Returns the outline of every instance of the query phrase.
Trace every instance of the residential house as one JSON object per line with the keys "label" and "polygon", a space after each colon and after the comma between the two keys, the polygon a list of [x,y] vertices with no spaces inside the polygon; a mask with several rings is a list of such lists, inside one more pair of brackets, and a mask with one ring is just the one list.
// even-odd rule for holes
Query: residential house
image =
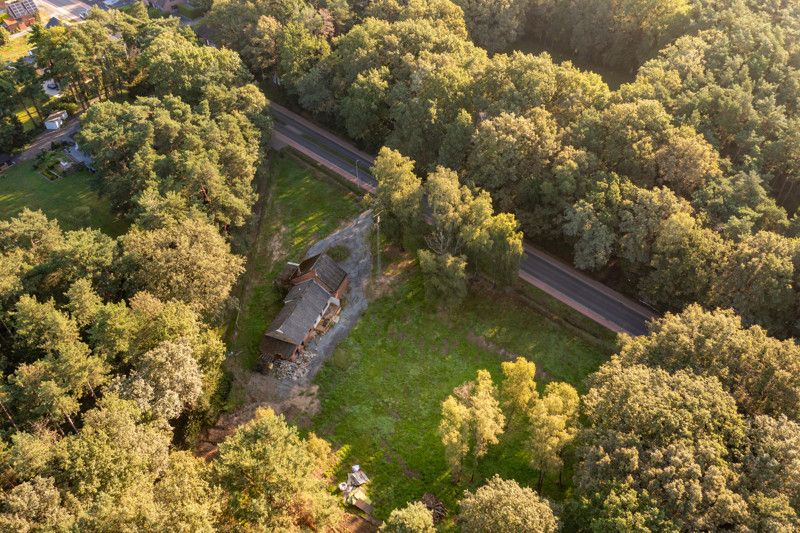
{"label": "residential house", "polygon": [[289,283],[295,285],[312,278],[337,298],[341,298],[348,288],[349,283],[349,279],[345,271],[329,256],[323,253],[311,257],[305,260],[298,265],[290,277]]}
{"label": "residential house", "polygon": [[49,130],[55,130],[61,128],[63,124],[66,120],[68,115],[66,111],[62,110],[51,113],[45,120],[44,123],[45,128]]}
{"label": "residential house", "polygon": [[177,11],[178,5],[184,4],[187,2],[184,0],[150,0],[150,5],[157,8],[166,13],[171,13]]}
{"label": "residential house", "polygon": [[349,282],[346,272],[324,253],[305,260],[299,264],[289,264],[290,274],[285,280],[290,288],[284,300],[284,306],[268,327],[260,345],[261,356],[258,364],[262,370],[268,368],[271,363],[277,359],[292,361],[304,350],[307,344],[313,337],[326,331],[336,321],[341,308],[341,297],[346,290]]}
{"label": "residential house", "polygon": [[37,16],[39,11],[33,0],[17,0],[6,3],[5,8],[9,18],[18,19],[24,19]]}
{"label": "residential house", "polygon": [[7,17],[0,22],[3,28],[5,29],[10,33],[16,33],[25,29],[35,24],[36,18],[32,16],[28,16],[18,19],[17,18]]}

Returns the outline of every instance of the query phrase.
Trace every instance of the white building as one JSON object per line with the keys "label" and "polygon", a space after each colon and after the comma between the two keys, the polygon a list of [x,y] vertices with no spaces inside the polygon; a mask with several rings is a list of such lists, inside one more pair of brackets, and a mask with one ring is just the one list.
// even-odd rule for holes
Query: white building
{"label": "white building", "polygon": [[66,119],[68,115],[66,111],[62,110],[53,113],[47,117],[44,123],[46,129],[51,130],[55,130],[61,128]]}

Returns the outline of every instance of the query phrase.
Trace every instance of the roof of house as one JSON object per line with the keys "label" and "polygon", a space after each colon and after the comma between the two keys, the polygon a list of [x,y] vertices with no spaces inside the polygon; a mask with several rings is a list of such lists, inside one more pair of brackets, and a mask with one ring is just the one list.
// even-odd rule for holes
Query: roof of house
{"label": "roof of house", "polygon": [[279,340],[297,345],[301,344],[310,330],[315,326],[317,320],[325,310],[331,296],[325,289],[313,280],[308,280],[293,287],[286,296],[284,307],[269,326],[265,335]]}
{"label": "roof of house", "polygon": [[61,111],[56,111],[50,114],[45,120],[46,121],[56,120],[61,119],[65,119],[67,116],[67,112],[64,110],[59,110]]}
{"label": "roof of house", "polygon": [[282,357],[284,359],[289,359],[292,355],[297,347],[297,345],[269,336],[265,335],[260,344],[260,352],[264,355],[270,357],[277,355]]}
{"label": "roof of house", "polygon": [[301,262],[298,268],[298,276],[302,276],[314,270],[320,282],[332,293],[336,291],[344,280],[347,274],[331,257],[323,253],[311,257]]}
{"label": "roof of house", "polygon": [[60,20],[56,17],[51,17],[47,23],[45,27],[45,28],[49,29],[55,26],[57,26],[61,25],[61,24]]}

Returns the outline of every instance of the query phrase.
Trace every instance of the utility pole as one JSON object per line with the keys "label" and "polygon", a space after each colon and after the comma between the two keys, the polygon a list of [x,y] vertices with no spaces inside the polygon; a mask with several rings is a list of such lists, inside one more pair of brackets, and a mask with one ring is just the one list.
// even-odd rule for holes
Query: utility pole
{"label": "utility pole", "polygon": [[377,214],[375,218],[376,218],[376,248],[377,268],[377,272],[376,277],[379,277],[381,274],[381,259],[380,236],[380,214]]}
{"label": "utility pole", "polygon": [[357,158],[355,161],[355,165],[356,175],[357,181],[360,181],[359,174],[359,169],[358,164],[359,160]]}

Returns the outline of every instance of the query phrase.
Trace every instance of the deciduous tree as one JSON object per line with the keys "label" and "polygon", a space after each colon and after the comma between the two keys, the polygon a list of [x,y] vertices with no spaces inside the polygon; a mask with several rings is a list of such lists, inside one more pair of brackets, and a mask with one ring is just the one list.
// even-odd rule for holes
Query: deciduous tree
{"label": "deciduous tree", "polygon": [[213,225],[198,217],[171,224],[149,231],[134,227],[121,240],[121,261],[127,275],[127,286],[130,295],[144,288],[163,300],[176,299],[187,304],[195,310],[212,315],[220,311],[229,295],[232,286],[243,269],[243,260],[230,252],[230,246]]}
{"label": "deciduous tree", "polygon": [[267,409],[260,409],[253,420],[242,426],[221,444],[218,458],[214,464],[215,480],[227,492],[223,511],[226,522],[232,526],[239,524],[268,529],[295,529],[302,525],[319,528],[336,524],[342,515],[336,500],[327,489],[327,481],[321,477],[318,471],[319,458],[315,456],[308,441],[300,438],[296,429],[288,425],[282,417]]}
{"label": "deciduous tree", "polygon": [[403,508],[393,510],[387,519],[380,528],[381,533],[434,533],[436,530],[431,512],[422,502],[412,502]]}
{"label": "deciduous tree", "polygon": [[517,357],[515,361],[505,361],[500,364],[504,377],[500,389],[500,400],[510,427],[513,425],[517,428],[523,421],[527,421],[528,413],[533,403],[539,399],[535,381],[536,365],[523,357]]}
{"label": "deciduous tree", "polygon": [[534,400],[528,411],[528,415],[530,426],[530,435],[528,447],[531,455],[531,463],[540,473],[538,487],[540,491],[545,473],[559,473],[559,483],[563,465],[562,453],[565,447],[572,443],[578,432],[578,419],[579,397],[577,392],[571,385],[561,382],[554,382],[547,385],[541,398]]}
{"label": "deciduous tree", "polygon": [[426,296],[430,302],[437,306],[446,307],[457,305],[465,298],[467,293],[466,274],[466,259],[462,256],[453,256],[449,254],[439,255],[428,250],[420,249],[417,253],[421,271],[424,277]]}
{"label": "deciduous tree", "polygon": [[442,404],[442,419],[439,426],[439,433],[445,448],[445,455],[455,479],[460,479],[463,471],[465,458],[471,459],[473,473],[479,459],[487,453],[489,446],[499,442],[498,436],[503,433],[505,422],[497,396],[496,388],[488,371],[479,370],[475,381],[468,382],[457,388]]}
{"label": "deciduous tree", "polygon": [[559,523],[549,503],[528,487],[521,487],[515,480],[505,480],[496,475],[474,492],[465,491],[464,497],[459,501],[459,524],[465,533],[476,533],[488,531],[500,533],[513,533],[521,531],[536,531],[546,533],[553,533],[559,529]]}

